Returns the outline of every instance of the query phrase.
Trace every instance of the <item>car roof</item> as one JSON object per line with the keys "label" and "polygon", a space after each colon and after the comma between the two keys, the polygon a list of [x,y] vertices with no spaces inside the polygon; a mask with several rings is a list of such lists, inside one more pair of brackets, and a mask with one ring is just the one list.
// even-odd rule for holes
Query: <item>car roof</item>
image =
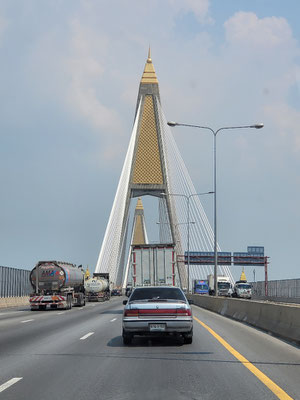
{"label": "car roof", "polygon": [[133,288],[134,290],[139,289],[158,289],[156,288],[163,289],[178,289],[183,290],[179,287],[171,286],[138,286]]}

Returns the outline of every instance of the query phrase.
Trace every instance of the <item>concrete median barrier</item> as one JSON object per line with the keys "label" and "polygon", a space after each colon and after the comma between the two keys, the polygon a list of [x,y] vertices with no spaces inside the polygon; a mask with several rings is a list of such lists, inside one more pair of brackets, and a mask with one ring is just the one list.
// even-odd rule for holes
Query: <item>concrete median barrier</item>
{"label": "concrete median barrier", "polygon": [[300,306],[295,304],[279,304],[267,302],[219,297],[204,296],[198,295],[190,295],[189,298],[193,300],[195,305],[202,307],[209,310],[234,319],[251,325],[264,330],[274,335],[293,342],[300,344]]}
{"label": "concrete median barrier", "polygon": [[13,307],[29,305],[29,297],[27,296],[23,296],[25,297],[14,297],[0,298],[0,309],[2,308],[6,308]]}

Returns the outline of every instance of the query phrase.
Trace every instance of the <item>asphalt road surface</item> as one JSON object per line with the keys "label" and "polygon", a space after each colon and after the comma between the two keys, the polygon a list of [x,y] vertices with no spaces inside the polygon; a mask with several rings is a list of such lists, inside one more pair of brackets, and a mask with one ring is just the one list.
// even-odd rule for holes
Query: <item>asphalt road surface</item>
{"label": "asphalt road surface", "polygon": [[194,339],[192,345],[184,345],[180,339],[168,338],[157,339],[135,338],[130,346],[124,346],[121,338],[122,298],[113,298],[107,303],[89,303],[83,308],[74,308],[68,311],[32,311],[23,308],[4,310],[0,310],[0,399],[11,400],[54,400],[58,399],[69,400],[157,400],[218,399],[227,400],[300,399],[300,348],[294,346],[248,326],[202,309],[193,305],[194,325]]}

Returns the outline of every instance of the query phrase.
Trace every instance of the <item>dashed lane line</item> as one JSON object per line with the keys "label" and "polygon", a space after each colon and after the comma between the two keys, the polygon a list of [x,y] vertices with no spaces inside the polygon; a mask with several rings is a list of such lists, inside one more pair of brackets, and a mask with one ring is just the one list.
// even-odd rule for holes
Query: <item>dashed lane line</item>
{"label": "dashed lane line", "polygon": [[0,313],[0,315],[11,315],[9,314],[23,313],[27,311],[23,311],[17,310],[19,311],[8,312],[4,312]]}
{"label": "dashed lane line", "polygon": [[24,320],[20,322],[22,323],[27,323],[35,320],[33,319],[27,319],[29,320]]}
{"label": "dashed lane line", "polygon": [[57,315],[61,315],[65,314],[65,312],[58,312]]}
{"label": "dashed lane line", "polygon": [[194,316],[194,320],[198,322],[201,325],[213,336],[240,362],[251,372],[267,387],[281,400],[294,400],[289,395],[274,382],[236,350],[227,342],[207,325]]}
{"label": "dashed lane line", "polygon": [[94,334],[94,332],[90,332],[80,338],[80,340],[84,340],[88,338],[89,337]]}
{"label": "dashed lane line", "polygon": [[22,377],[16,377],[14,378],[13,378],[8,381],[0,386],[0,392],[2,392],[14,384],[23,379]]}
{"label": "dashed lane line", "polygon": [[117,318],[113,318],[115,319],[110,320],[110,322],[113,322],[117,320]]}

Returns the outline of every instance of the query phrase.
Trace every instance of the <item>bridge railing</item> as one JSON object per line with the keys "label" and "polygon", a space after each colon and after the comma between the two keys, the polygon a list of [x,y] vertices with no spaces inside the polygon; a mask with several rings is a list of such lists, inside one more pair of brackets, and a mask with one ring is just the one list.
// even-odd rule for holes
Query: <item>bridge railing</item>
{"label": "bridge railing", "polygon": [[265,288],[264,281],[260,281],[252,283],[253,287],[253,297],[261,298],[268,297],[266,298],[291,299],[299,299],[300,303],[300,279],[288,279],[284,280],[273,280],[268,282],[268,296],[265,296]]}
{"label": "bridge railing", "polygon": [[30,294],[31,290],[31,286],[29,280],[30,271],[28,270],[14,268],[2,266],[0,266],[0,298],[13,297],[17,297],[26,296]]}

